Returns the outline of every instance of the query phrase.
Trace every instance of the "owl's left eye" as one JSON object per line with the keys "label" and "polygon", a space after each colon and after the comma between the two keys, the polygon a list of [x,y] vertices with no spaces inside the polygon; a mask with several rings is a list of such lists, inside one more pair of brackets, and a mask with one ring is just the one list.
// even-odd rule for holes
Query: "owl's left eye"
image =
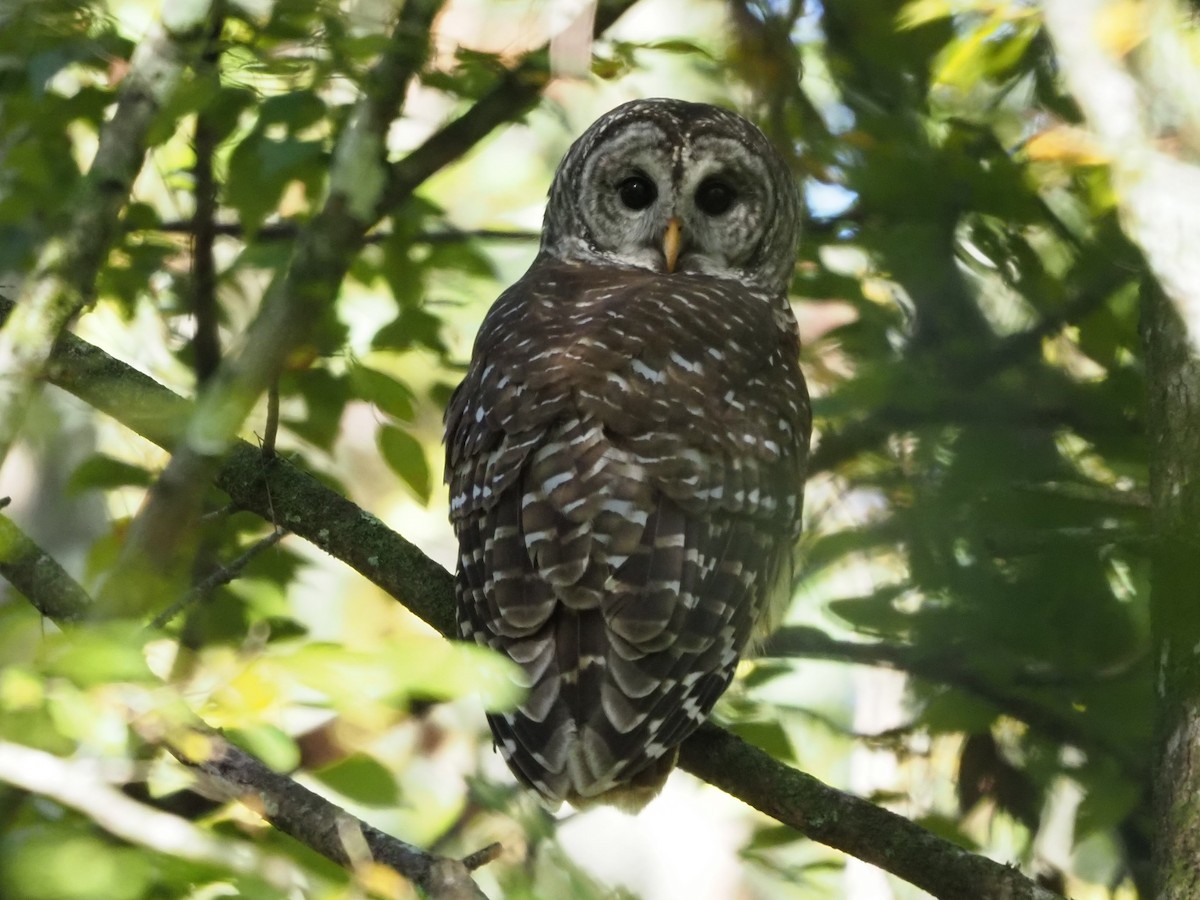
{"label": "owl's left eye", "polygon": [[716,178],[707,178],[699,186],[696,193],[696,204],[704,214],[714,216],[721,215],[731,207],[736,197],[736,193],[733,187],[723,180]]}

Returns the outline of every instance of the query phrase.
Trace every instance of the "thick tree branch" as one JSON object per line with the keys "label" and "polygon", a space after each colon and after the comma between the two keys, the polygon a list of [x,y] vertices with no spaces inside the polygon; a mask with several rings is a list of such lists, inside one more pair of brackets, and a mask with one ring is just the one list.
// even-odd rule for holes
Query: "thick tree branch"
{"label": "thick tree branch", "polygon": [[[813,838],[870,861],[945,898],[972,900],[985,896],[1049,899],[1055,895],[1037,888],[1014,869],[966,852],[903,818],[842,793],[773,760],[712,725],[684,743],[683,756],[685,768]],[[453,577],[423,553],[355,504],[279,458],[267,461],[247,442],[237,443],[220,469],[216,483],[240,506],[265,517],[277,516],[279,523],[352,567],[445,635],[455,636]],[[187,414],[187,401],[78,338],[68,335],[57,351],[49,371],[52,381],[156,443],[168,443],[174,431],[173,417]],[[981,884],[998,886],[994,895],[962,887]],[[923,870],[939,867],[948,869],[935,879]],[[142,402],[131,405],[127,398],[141,396]],[[777,792],[778,801],[769,800],[769,792]]]}
{"label": "thick tree branch", "polygon": [[207,3],[178,4],[165,24],[156,27],[133,53],[130,70],[120,88],[116,112],[101,130],[97,152],[72,208],[72,216],[63,233],[49,241],[41,251],[33,272],[23,282],[16,311],[0,331],[0,464],[4,460],[17,435],[52,346],[69,321],[91,300],[95,279],[119,230],[118,218],[143,163],[151,121],[174,92],[186,68],[198,51],[198,36],[207,13]]}
{"label": "thick tree branch", "polygon": [[896,875],[942,900],[1061,900],[1060,896],[1036,885],[1016,869],[975,854],[938,837],[905,818],[859,798],[837,790],[800,771],[791,768],[722,729],[708,723],[682,744],[679,767],[739,798],[756,809],[812,839],[838,849]]}

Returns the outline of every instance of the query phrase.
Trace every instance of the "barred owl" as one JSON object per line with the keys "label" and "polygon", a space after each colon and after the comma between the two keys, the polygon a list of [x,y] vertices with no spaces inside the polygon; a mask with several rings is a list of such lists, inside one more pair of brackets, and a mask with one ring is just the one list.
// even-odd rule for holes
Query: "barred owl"
{"label": "barred owl", "polygon": [[497,649],[520,666],[530,689],[517,710],[489,716],[496,744],[515,775],[552,805],[610,803],[635,811],[658,793],[674,765],[679,744],[701,724],[731,680],[736,663],[788,576],[799,525],[811,419],[806,385],[798,366],[799,334],[786,295],[798,241],[799,199],[788,169],[758,129],[735,114],[707,105],[668,100],[627,102],[599,119],[571,146],[552,183],[539,252],[526,274],[496,300],[478,334],[468,372],[448,406],[445,435],[452,521],[460,546],[456,582],[461,637]]}

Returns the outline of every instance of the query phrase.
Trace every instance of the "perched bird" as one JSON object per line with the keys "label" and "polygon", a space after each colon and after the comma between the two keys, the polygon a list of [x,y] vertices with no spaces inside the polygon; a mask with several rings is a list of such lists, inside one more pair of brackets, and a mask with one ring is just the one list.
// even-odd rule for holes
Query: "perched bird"
{"label": "perched bird", "polygon": [[496,744],[517,778],[553,805],[611,803],[635,811],[658,793],[675,763],[678,745],[701,724],[729,683],[741,654],[788,579],[799,529],[811,416],[806,386],[798,365],[799,331],[786,297],[799,237],[799,198],[788,168],[757,128],[736,114],[709,105],[661,99],[629,102],[600,117],[570,148],[552,183],[539,252],[526,274],[495,301],[480,329],[467,375],[448,405],[445,435],[451,518],[460,546],[456,583],[460,635],[505,654],[523,669],[530,691],[516,711],[489,716]]}

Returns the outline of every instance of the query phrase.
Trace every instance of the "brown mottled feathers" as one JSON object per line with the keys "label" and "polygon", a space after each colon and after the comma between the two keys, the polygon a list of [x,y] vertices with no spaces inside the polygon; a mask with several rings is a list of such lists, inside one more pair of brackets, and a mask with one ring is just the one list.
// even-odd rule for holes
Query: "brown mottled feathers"
{"label": "brown mottled feathers", "polygon": [[530,690],[518,711],[489,717],[497,744],[516,776],[549,800],[584,805],[598,800],[639,807],[658,791],[674,763],[677,745],[702,722],[730,681],[738,659],[787,567],[798,531],[810,423],[807,393],[797,362],[799,347],[795,321],[783,297],[729,279],[564,262],[542,253],[522,280],[498,298],[478,337],[470,369],[447,411],[446,438],[452,521],[460,543],[457,587],[461,635],[507,654],[525,670]]}

